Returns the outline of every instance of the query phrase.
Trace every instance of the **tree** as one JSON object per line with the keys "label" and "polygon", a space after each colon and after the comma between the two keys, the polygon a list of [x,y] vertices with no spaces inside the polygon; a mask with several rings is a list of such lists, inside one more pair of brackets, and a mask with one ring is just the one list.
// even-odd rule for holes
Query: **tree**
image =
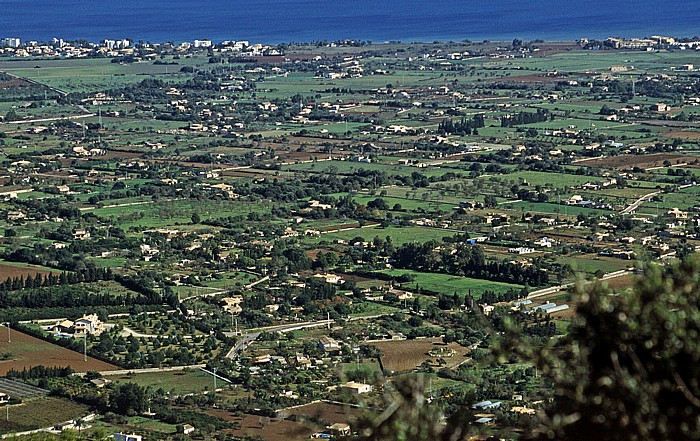
{"label": "tree", "polygon": [[146,410],[148,406],[148,402],[147,393],[145,388],[135,383],[129,382],[117,385],[110,395],[110,407],[117,413],[130,416],[140,413]]}
{"label": "tree", "polygon": [[10,109],[6,114],[5,117],[5,121],[14,121],[18,119],[19,118],[15,110],[14,109]]}
{"label": "tree", "polygon": [[201,222],[201,218],[198,213],[193,213],[191,217],[191,221],[193,224],[197,224]]}
{"label": "tree", "polygon": [[387,210],[389,209],[389,205],[381,198],[377,198],[367,203],[367,209]]}
{"label": "tree", "polygon": [[540,439],[659,440],[700,439],[700,347],[697,343],[700,327],[700,260],[696,254],[689,259],[666,266],[651,264],[645,267],[643,277],[633,289],[614,294],[601,282],[578,288],[578,319],[571,325],[569,334],[562,339],[553,340],[543,348],[534,348],[521,342],[511,347],[536,363],[542,373],[553,381],[555,400],[537,433]]}

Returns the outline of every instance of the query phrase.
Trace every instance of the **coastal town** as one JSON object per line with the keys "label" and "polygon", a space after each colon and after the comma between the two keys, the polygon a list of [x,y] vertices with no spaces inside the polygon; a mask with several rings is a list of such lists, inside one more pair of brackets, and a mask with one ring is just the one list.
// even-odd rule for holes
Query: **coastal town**
{"label": "coastal town", "polygon": [[246,41],[138,42],[122,37],[95,42],[55,39],[45,42],[0,37],[0,377],[0,436],[47,434],[133,441],[168,439],[235,440],[356,439],[371,430],[375,415],[393,408],[386,396],[429,403],[443,422],[460,415],[465,440],[518,439],[555,406],[557,389],[532,361],[502,342],[513,333],[520,347],[536,351],[566,337],[577,319],[586,287],[603,286],[615,295],[629,291],[642,277],[642,264],[674,265],[700,249],[700,85],[697,38],[651,36],[642,38],[564,41],[377,43],[353,40],[269,45]]}

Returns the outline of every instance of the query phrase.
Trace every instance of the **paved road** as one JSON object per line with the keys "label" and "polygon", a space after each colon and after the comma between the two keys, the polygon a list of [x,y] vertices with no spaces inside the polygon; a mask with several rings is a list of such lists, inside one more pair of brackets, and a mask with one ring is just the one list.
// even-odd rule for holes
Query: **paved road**
{"label": "paved road", "polygon": [[257,285],[266,281],[270,279],[270,277],[269,276],[265,276],[260,279],[245,286],[245,289],[249,290],[250,289]]}
{"label": "paved road", "polygon": [[651,199],[655,196],[662,193],[662,191],[655,191],[657,192],[650,193],[641,197],[627,207],[621,211],[621,214],[628,214],[636,210],[642,203],[647,201]]}
{"label": "paved road", "polygon": [[[137,374],[140,373],[152,373],[167,372],[180,371],[188,369],[198,369],[203,368],[207,365],[203,364],[197,364],[199,365],[178,366],[159,368],[128,369],[120,370],[107,371],[103,371],[99,372],[102,376],[108,376],[125,375],[131,373]],[[82,376],[85,373],[75,373],[74,375]]]}
{"label": "paved road", "polygon": [[225,357],[233,360],[237,359],[240,353],[251,343],[257,339],[261,332],[251,333],[243,334],[240,339],[229,351]]}
{"label": "paved road", "polygon": [[[227,353],[226,357],[234,360],[244,351],[247,346],[257,339],[262,332],[277,332],[284,333],[302,329],[318,327],[331,325],[335,320],[330,319],[324,320],[286,324],[253,329],[241,335],[239,340],[233,348]],[[374,315],[348,318],[351,321],[377,318],[390,314],[384,313]],[[229,337],[236,337],[235,333],[226,331],[225,335]]]}
{"label": "paved road", "polygon": [[[318,321],[295,323],[260,328],[251,330],[246,333],[241,335],[239,340],[236,344],[226,355],[226,357],[235,360],[242,351],[250,344],[257,339],[262,332],[277,332],[284,333],[302,329],[331,325],[334,320],[322,320]],[[229,332],[224,334],[230,337],[234,337],[235,333]]]}
{"label": "paved road", "polygon": [[[634,211],[643,203],[649,200],[655,196],[662,193],[664,191],[658,191],[643,196],[638,199],[632,204],[621,211],[621,214],[628,214]],[[688,184],[684,185],[678,186],[678,190],[680,190],[694,186],[694,184]]]}

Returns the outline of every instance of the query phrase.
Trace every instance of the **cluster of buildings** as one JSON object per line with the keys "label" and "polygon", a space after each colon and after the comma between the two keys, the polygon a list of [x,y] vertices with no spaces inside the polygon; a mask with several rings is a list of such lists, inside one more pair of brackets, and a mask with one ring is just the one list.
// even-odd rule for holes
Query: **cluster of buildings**
{"label": "cluster of buildings", "polygon": [[18,38],[8,37],[10,38],[4,38],[0,39],[0,47],[5,47],[16,48],[20,47],[22,41]]}
{"label": "cluster of buildings", "polygon": [[104,330],[104,325],[98,318],[97,314],[88,314],[74,321],[66,319],[47,326],[44,328],[48,331],[56,335],[62,336],[79,337],[90,335],[96,336],[101,334]]}
{"label": "cluster of buildings", "polygon": [[[627,39],[610,37],[604,40],[603,45],[610,48],[619,49],[651,50],[664,48],[691,49],[697,49],[700,44],[699,41],[681,42],[672,37],[655,35],[648,38],[631,38]],[[583,44],[588,44],[587,39],[583,39],[579,42]]]}
{"label": "cluster of buildings", "polygon": [[101,42],[102,46],[110,50],[119,49],[123,49],[127,48],[131,46],[131,42],[129,39],[113,40],[106,39]]}
{"label": "cluster of buildings", "polygon": [[227,41],[217,44],[207,39],[198,39],[193,42],[183,42],[175,46],[170,43],[157,44],[147,43],[134,44],[131,39],[102,39],[99,44],[82,41],[78,42],[70,41],[59,38],[52,38],[49,42],[29,41],[23,41],[19,38],[13,37],[0,38],[0,56],[23,57],[28,57],[32,56],[78,58],[100,55],[109,57],[132,56],[147,54],[154,58],[157,52],[170,51],[175,53],[193,50],[213,50],[219,53],[238,53],[244,56],[282,55],[274,46],[258,44],[251,45],[249,41]]}

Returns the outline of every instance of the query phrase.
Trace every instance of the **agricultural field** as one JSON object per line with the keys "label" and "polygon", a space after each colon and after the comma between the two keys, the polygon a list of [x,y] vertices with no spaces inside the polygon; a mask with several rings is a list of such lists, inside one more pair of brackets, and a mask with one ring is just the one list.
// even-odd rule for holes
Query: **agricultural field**
{"label": "agricultural field", "polygon": [[400,270],[396,269],[382,271],[382,273],[392,277],[409,276],[414,280],[402,284],[402,288],[416,289],[418,291],[422,289],[432,292],[451,295],[455,292],[467,294],[468,293],[477,298],[486,291],[501,292],[511,290],[519,290],[524,287],[521,285],[475,279],[464,277],[451,276],[446,274],[424,273],[407,270]]}
{"label": "agricultural field", "polygon": [[[213,390],[213,379],[211,375],[199,370],[186,370],[182,371],[159,372],[153,373],[134,373],[123,375],[110,375],[105,377],[117,383],[124,382],[135,383],[156,390],[161,388],[172,395],[179,395],[199,393],[203,391],[208,391]],[[219,387],[223,382],[219,381]]]}
{"label": "agricultural field", "polygon": [[78,372],[85,372],[90,370],[105,371],[114,370],[118,367],[90,357],[85,362],[83,354],[61,347],[13,329],[10,332],[10,343],[7,338],[7,327],[0,330],[2,334],[0,341],[0,353],[10,354],[8,358],[0,361],[0,374],[5,374],[10,370],[20,371],[23,369],[41,365],[48,367],[70,367]]}
{"label": "agricultural field", "polygon": [[49,268],[33,265],[20,264],[13,262],[0,262],[0,283],[8,279],[13,279],[17,277],[22,278],[26,278],[29,276],[34,277],[38,274],[45,276],[51,273],[56,273],[57,271]]}
{"label": "agricultural field", "polygon": [[255,415],[249,415],[237,416],[222,410],[209,410],[208,414],[236,423],[240,424],[240,428],[229,432],[235,436],[258,436],[268,441],[277,441],[288,440],[299,441],[308,439],[310,435],[324,430],[326,426],[335,423],[351,423],[363,412],[356,408],[335,404],[320,402],[298,407],[284,412],[285,419],[277,418],[262,417]]}
{"label": "agricultural field", "polygon": [[372,343],[372,346],[377,347],[382,353],[381,359],[384,369],[390,372],[398,372],[409,371],[419,368],[425,361],[437,365],[435,360],[441,356],[430,355],[430,351],[444,352],[443,359],[444,358],[448,367],[453,367],[465,361],[467,351],[459,345],[453,343],[446,345],[442,343],[442,339],[420,339],[418,340],[388,341]]}
{"label": "agricultural field", "polygon": [[[85,57],[0,56],[0,314],[0,344],[0,374],[22,370],[12,380],[47,388],[56,400],[72,399],[65,413],[83,409],[77,402],[91,403],[98,414],[95,429],[136,432],[150,439],[173,438],[179,425],[193,424],[197,440],[254,435],[270,441],[330,436],[331,423],[354,423],[362,410],[335,401],[382,410],[384,392],[419,373],[430,382],[432,402],[451,413],[462,407],[472,413],[473,396],[505,403],[489,431],[510,439],[534,423],[527,415],[511,417],[505,406],[520,404],[544,411],[556,390],[515,352],[501,365],[491,355],[508,322],[527,345],[543,346],[564,336],[584,309],[568,287],[581,280],[602,282],[618,294],[634,285],[636,267],[663,260],[664,268],[700,249],[700,79],[683,65],[696,64],[692,51],[658,46],[648,51],[618,50],[598,42],[510,42],[394,43],[345,42],[268,46],[261,52],[217,44],[210,48],[133,43],[137,51],[79,47]],[[44,341],[15,330],[20,324],[43,334]],[[38,365],[70,367],[85,376],[74,376]],[[569,306],[554,312],[533,310],[550,302]],[[213,376],[190,366],[203,366],[220,376],[215,394]],[[48,342],[58,334],[75,352]],[[7,428],[27,427],[26,421],[11,421]]]}
{"label": "agricultural field", "polygon": [[21,404],[10,406],[7,410],[7,418],[0,419],[0,434],[7,434],[40,428],[51,427],[54,425],[85,416],[89,414],[89,410],[88,406],[76,403],[70,400],[54,397],[29,398]]}

